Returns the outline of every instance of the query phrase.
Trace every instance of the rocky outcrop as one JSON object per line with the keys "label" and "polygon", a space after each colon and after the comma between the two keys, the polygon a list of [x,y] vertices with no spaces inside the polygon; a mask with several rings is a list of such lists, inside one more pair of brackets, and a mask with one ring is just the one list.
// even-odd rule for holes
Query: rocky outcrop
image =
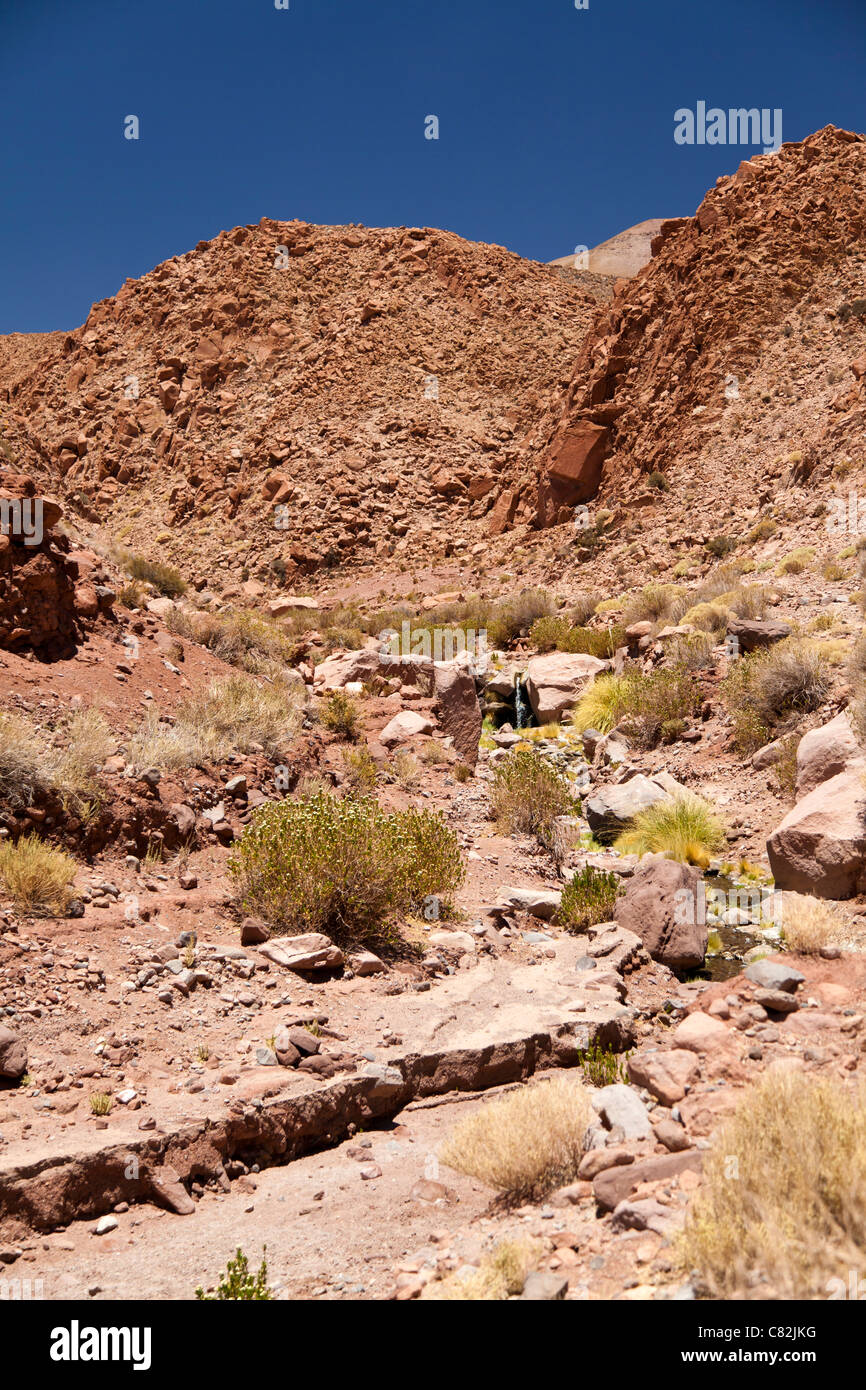
{"label": "rocky outcrop", "polygon": [[85,626],[103,615],[110,615],[115,596],[97,557],[90,551],[71,551],[69,540],[55,530],[64,512],[57,500],[41,491],[29,475],[6,471],[0,479],[0,647],[15,650],[35,650],[48,659],[70,655]]}
{"label": "rocky outcrop", "polygon": [[445,735],[451,737],[455,751],[466,765],[474,768],[477,761],[483,718],[473,674],[465,666],[436,663],[434,677],[435,709],[439,725]]}
{"label": "rocky outcrop", "polygon": [[[531,442],[536,456],[527,462],[526,489],[533,485],[538,498],[533,524],[544,527],[563,519],[550,502],[550,470],[558,467],[566,442],[589,428],[607,432],[601,494],[621,504],[642,494],[641,477],[675,466],[722,489],[734,468],[742,491],[745,466],[757,491],[773,476],[828,474],[837,446],[852,456],[852,438],[864,443],[863,382],[846,371],[863,347],[838,314],[862,297],[862,282],[851,260],[851,248],[863,241],[866,138],[830,126],[799,143],[785,143],[777,153],[755,156],[715,182],[693,217],[666,221],[653,242],[653,258],[634,279],[622,285],[583,342],[574,365],[571,382],[540,421]],[[810,399],[808,417],[794,415],[764,435],[767,411],[756,383],[765,367],[769,373],[793,369],[791,341],[806,298],[840,328],[837,363],[848,379]],[[745,465],[736,440],[745,427],[762,442]],[[778,438],[798,437],[796,458],[779,457]],[[739,428],[726,439],[727,413],[736,416]],[[747,399],[739,384],[748,378],[754,397]],[[585,465],[582,475],[590,483],[595,469]]]}

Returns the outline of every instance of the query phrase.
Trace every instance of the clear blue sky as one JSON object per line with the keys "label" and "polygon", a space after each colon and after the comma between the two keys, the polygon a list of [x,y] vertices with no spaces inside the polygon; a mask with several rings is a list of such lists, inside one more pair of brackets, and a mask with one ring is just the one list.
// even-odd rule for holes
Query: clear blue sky
{"label": "clear blue sky", "polygon": [[[757,149],[674,144],[674,110],[694,106],[782,108],[784,139],[795,140],[828,123],[866,130],[866,0],[592,0],[583,12],[570,0],[290,0],[289,10],[275,10],[274,0],[0,0],[0,332],[72,328],[84,320],[92,302],[114,294],[123,282],[228,227],[269,217],[325,223],[436,225],[543,261],[599,241],[646,217],[691,214],[709,186]],[[124,116],[140,118],[139,141],[123,139]],[[433,113],[440,121],[439,141],[424,139],[424,119]]]}

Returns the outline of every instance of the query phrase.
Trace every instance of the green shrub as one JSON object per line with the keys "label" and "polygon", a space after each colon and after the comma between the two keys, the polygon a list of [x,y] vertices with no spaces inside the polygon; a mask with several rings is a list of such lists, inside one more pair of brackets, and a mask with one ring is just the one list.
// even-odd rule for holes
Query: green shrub
{"label": "green shrub", "polygon": [[532,626],[529,636],[531,644],[540,651],[545,652],[558,648],[560,644],[570,630],[570,625],[566,618],[550,615],[545,615],[535,621]]}
{"label": "green shrub", "polygon": [[712,538],[706,542],[706,548],[710,554],[717,558],[723,558],[732,552],[736,547],[737,542],[732,538],[725,535],[719,535]]}
{"label": "green shrub", "polygon": [[326,697],[321,710],[321,722],[327,730],[354,742],[360,731],[360,713],[357,703],[343,690],[335,690]]}
{"label": "green shrub", "polygon": [[619,888],[619,878],[615,873],[598,870],[587,863],[583,868],[576,872],[563,890],[560,905],[556,917],[556,922],[571,933],[585,933],[591,925],[610,920]]}
{"label": "green shrub", "polygon": [[506,833],[522,832],[536,835],[543,844],[552,844],[555,817],[573,813],[576,806],[568,783],[536,749],[518,749],[495,767],[491,791],[491,798],[495,819]]}
{"label": "green shrub", "polygon": [[228,865],[243,908],[263,916],[278,933],[324,932],[353,940],[392,933],[393,917],[400,911],[419,910],[431,894],[447,901],[463,881],[464,873],[458,838],[437,812],[412,810],[388,815],[371,799],[342,800],[320,793],[304,800],[265,806],[255,812]]}
{"label": "green shrub", "polygon": [[152,584],[162,594],[169,597],[177,597],[183,594],[188,586],[178,570],[171,566],[157,561],[150,561],[139,555],[129,555],[124,562],[127,572],[133,579]]}
{"label": "green shrub", "polygon": [[354,794],[367,795],[375,788],[377,779],[377,770],[375,762],[367,746],[343,750],[343,762],[350,789]]}
{"label": "green shrub", "polygon": [[215,1295],[208,1295],[201,1286],[196,1288],[195,1295],[197,1301],[272,1301],[272,1295],[268,1283],[268,1271],[266,1261],[266,1247],[264,1248],[261,1266],[255,1275],[250,1273],[247,1258],[239,1246],[234,1259],[229,1259],[225,1272],[221,1275]]}

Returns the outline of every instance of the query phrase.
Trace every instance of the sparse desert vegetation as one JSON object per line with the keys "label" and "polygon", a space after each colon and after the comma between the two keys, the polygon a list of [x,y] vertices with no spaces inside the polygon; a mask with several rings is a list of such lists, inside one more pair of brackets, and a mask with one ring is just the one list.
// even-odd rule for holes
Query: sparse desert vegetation
{"label": "sparse desert vegetation", "polygon": [[508,1200],[535,1198],[574,1179],[581,1158],[584,1135],[592,1117],[589,1096],[580,1083],[571,1078],[559,1077],[522,1088],[485,1106],[456,1126],[441,1150],[441,1161],[458,1171],[479,1179]]}
{"label": "sparse desert vegetation", "polygon": [[845,1297],[851,1269],[861,1276],[866,1267],[866,1095],[828,1078],[806,1078],[790,1070],[766,1076],[743,1097],[734,1117],[723,1127],[705,1158],[703,1183],[688,1220],[682,1246],[685,1267],[697,1271],[701,1286],[713,1297],[828,1298],[830,1280],[839,1280]]}

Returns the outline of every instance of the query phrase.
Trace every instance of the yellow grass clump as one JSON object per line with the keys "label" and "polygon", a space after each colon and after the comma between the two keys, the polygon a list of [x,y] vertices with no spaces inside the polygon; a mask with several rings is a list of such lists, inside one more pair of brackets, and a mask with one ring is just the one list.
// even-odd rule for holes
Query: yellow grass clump
{"label": "yellow grass clump", "polygon": [[43,915],[56,915],[64,912],[71,898],[71,885],[76,873],[76,862],[70,855],[53,847],[34,833],[21,838],[15,843],[4,841],[0,846],[0,881],[7,892],[22,910]]}
{"label": "yellow grass clump", "polygon": [[702,1290],[717,1298],[751,1297],[789,1299],[822,1299],[845,1296],[852,1271],[861,1279],[866,1271],[866,1091],[851,1092],[836,1080],[806,1078],[801,1071],[771,1071],[747,1093],[731,1119],[724,1125],[704,1159],[702,1186],[692,1205],[682,1238],[681,1252],[686,1269],[696,1271]]}
{"label": "yellow grass clump", "polygon": [[580,1160],[584,1136],[593,1115],[588,1094],[581,1083],[563,1076],[529,1085],[485,1106],[456,1126],[440,1153],[443,1163],[496,1189],[507,1200],[534,1198],[574,1180]]}
{"label": "yellow grass clump", "polygon": [[829,902],[806,895],[789,894],[784,895],[781,906],[780,922],[783,937],[789,949],[800,954],[819,955],[822,948],[835,942],[841,933],[843,923],[836,909]]}

